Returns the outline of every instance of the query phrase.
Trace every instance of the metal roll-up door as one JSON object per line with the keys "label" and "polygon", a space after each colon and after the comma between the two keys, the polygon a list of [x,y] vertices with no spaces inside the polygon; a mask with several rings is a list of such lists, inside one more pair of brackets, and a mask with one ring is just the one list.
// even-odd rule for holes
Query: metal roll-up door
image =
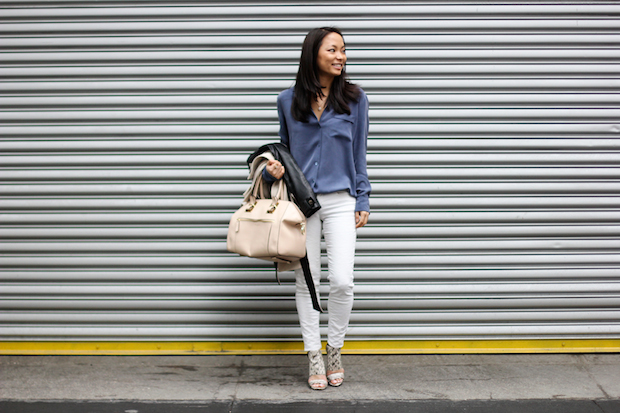
{"label": "metal roll-up door", "polygon": [[327,8],[300,3],[188,2],[81,2],[51,1],[0,1],[0,341],[299,341],[292,272],[277,286],[271,265],[226,253],[225,240],[228,220],[247,186],[245,157],[261,144],[277,140],[276,94],[293,84],[302,40],[310,28],[334,24],[343,29],[348,46],[349,76],[369,94],[371,123],[368,160],[372,187],[370,224],[358,233],[355,303],[349,334],[350,340],[620,339],[620,123],[620,28],[620,6],[616,2],[510,3],[354,2]]}

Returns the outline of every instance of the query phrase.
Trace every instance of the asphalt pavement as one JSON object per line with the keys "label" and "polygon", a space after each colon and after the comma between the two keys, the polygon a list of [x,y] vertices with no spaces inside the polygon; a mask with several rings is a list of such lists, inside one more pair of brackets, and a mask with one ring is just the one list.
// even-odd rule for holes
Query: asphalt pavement
{"label": "asphalt pavement", "polygon": [[307,360],[304,355],[257,356],[0,356],[0,413],[148,413],[224,412],[228,413],[289,412],[402,412],[449,413],[454,412],[603,413],[620,413],[620,354],[538,354],[528,355],[343,355],[347,378],[342,387],[313,392],[306,386]]}

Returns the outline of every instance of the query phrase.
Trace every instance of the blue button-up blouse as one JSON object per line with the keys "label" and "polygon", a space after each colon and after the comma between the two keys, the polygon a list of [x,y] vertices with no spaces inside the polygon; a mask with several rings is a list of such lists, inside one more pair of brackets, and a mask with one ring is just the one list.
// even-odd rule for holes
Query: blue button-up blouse
{"label": "blue button-up blouse", "polygon": [[[366,94],[361,90],[358,101],[349,103],[351,114],[339,114],[328,106],[322,114],[319,122],[314,114],[311,114],[307,123],[296,121],[292,115],[291,110],[294,89],[290,88],[280,93],[277,100],[277,106],[280,124],[279,135],[282,143],[286,144],[316,194],[346,190],[356,198],[356,211],[369,211],[369,197],[371,189],[367,173],[366,155],[367,151],[367,138],[369,125],[368,112],[369,103]],[[266,177],[271,177],[265,172]]]}

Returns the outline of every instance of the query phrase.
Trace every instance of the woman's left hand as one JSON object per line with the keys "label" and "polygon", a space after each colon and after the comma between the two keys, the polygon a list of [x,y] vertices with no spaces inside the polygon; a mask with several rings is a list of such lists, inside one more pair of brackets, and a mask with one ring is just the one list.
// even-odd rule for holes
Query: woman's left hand
{"label": "woman's left hand", "polygon": [[277,180],[281,179],[284,176],[285,170],[284,166],[278,161],[276,160],[269,160],[266,166],[267,172],[273,177]]}
{"label": "woman's left hand", "polygon": [[367,224],[370,213],[367,211],[356,211],[355,214],[356,224],[356,228],[360,228],[366,225]]}

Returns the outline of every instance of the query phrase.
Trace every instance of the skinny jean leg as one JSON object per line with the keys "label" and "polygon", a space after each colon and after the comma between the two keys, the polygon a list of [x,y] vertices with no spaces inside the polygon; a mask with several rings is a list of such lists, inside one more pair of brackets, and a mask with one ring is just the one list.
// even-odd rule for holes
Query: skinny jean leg
{"label": "skinny jean leg", "polygon": [[[321,349],[320,325],[320,313],[313,308],[310,293],[304,277],[303,270],[295,269],[296,281],[296,290],[295,297],[305,351],[315,351]],[[319,289],[321,274],[321,221],[319,211],[306,220],[306,246],[309,264],[317,295],[318,300],[320,301]]]}
{"label": "skinny jean leg", "polygon": [[[328,302],[328,344],[335,348],[341,348],[344,343],[344,338],[348,327],[353,301],[353,267],[355,251],[356,234],[355,223],[355,199],[346,192],[339,192],[330,194],[319,194],[318,198],[322,208],[307,220],[307,239],[306,243],[311,272],[318,292],[320,281],[321,259],[320,253],[321,227],[323,227],[328,259],[328,278],[330,285],[330,292]],[[321,340],[319,327],[320,319],[319,313],[312,308],[310,295],[301,270],[296,270],[296,301],[305,351],[313,351],[321,349]]]}
{"label": "skinny jean leg", "polygon": [[356,237],[355,218],[355,199],[345,192],[327,195],[334,198],[334,205],[330,206],[323,222],[323,232],[326,244],[328,264],[328,276],[330,291],[328,302],[328,311],[329,315],[327,343],[334,348],[343,348],[345,335],[348,328],[354,297],[353,291],[354,285],[354,264]]}

